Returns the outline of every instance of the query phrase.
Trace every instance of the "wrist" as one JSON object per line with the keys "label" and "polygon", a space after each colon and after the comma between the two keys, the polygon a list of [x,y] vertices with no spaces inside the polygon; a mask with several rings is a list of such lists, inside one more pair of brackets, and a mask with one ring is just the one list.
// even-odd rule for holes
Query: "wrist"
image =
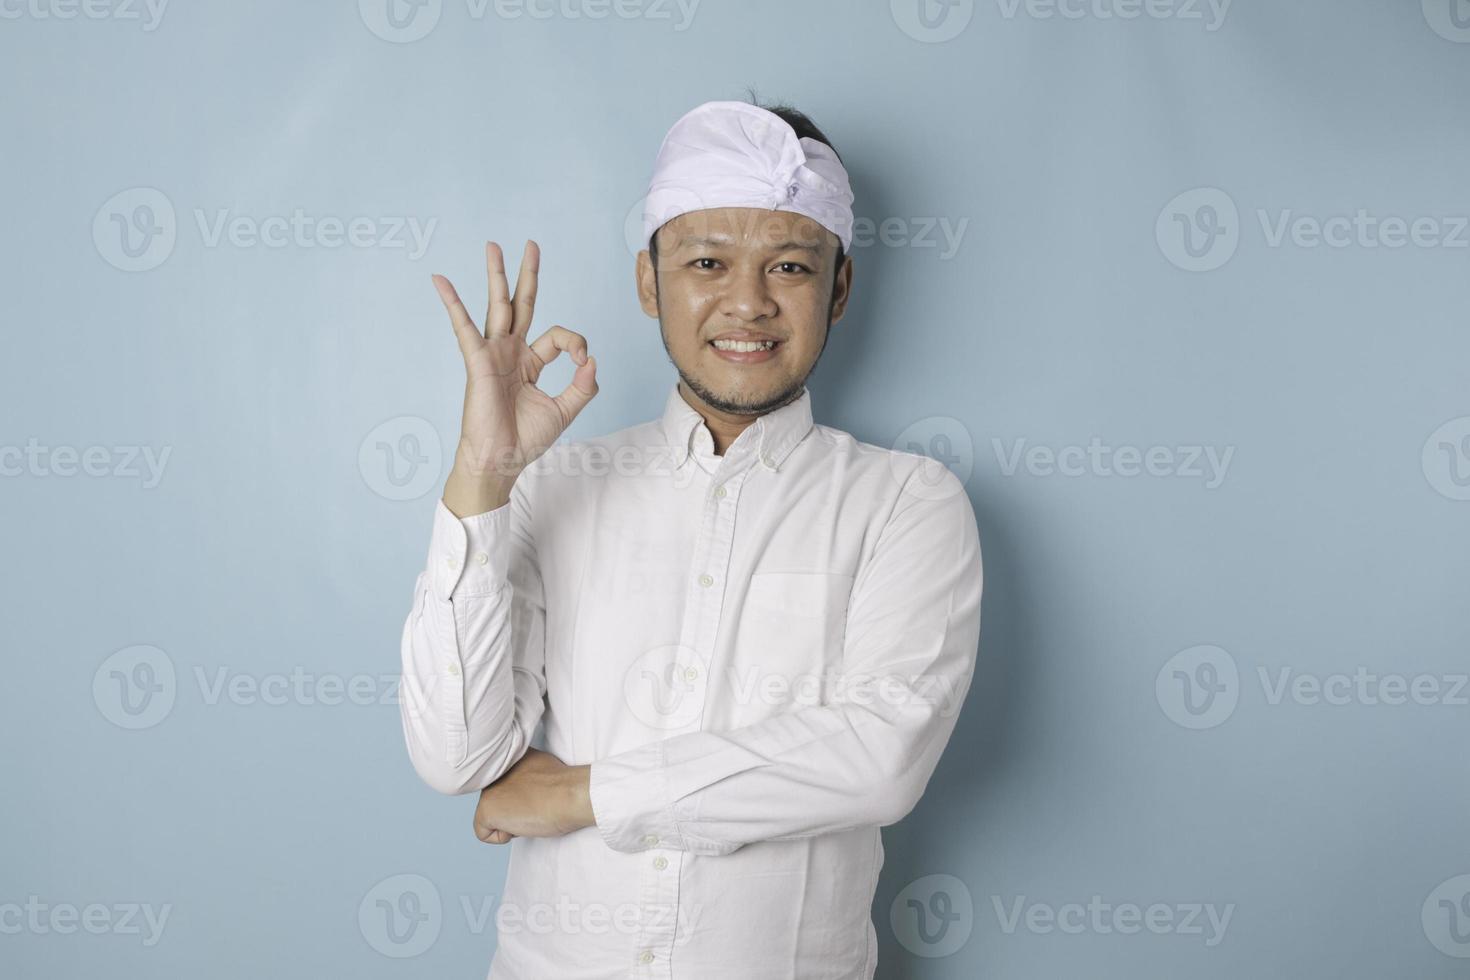
{"label": "wrist", "polygon": [[590,765],[567,766],[562,775],[565,800],[565,810],[568,820],[568,832],[595,826],[596,822],[590,799]]}
{"label": "wrist", "polygon": [[487,477],[470,473],[457,456],[456,462],[446,483],[443,499],[446,506],[457,517],[462,519],[491,511],[503,506],[510,500],[514,478]]}

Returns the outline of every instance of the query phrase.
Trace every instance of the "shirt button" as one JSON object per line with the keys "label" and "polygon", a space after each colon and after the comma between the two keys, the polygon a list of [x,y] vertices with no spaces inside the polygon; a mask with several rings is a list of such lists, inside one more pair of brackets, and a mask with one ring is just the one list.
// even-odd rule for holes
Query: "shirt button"
{"label": "shirt button", "polygon": [[699,577],[698,581],[701,586],[708,587],[712,585],[714,580],[709,574],[704,574]]}
{"label": "shirt button", "polygon": [[639,959],[641,963],[646,964],[653,962],[654,958],[654,954],[650,950],[645,950],[640,954]]}
{"label": "shirt button", "polygon": [[768,455],[762,456],[762,463],[768,468],[775,469],[775,462],[772,456]]}
{"label": "shirt button", "polygon": [[460,665],[451,663],[446,668],[446,672],[448,675],[458,677],[461,673]]}
{"label": "shirt button", "polygon": [[699,672],[697,668],[693,667],[690,667],[685,669],[685,676],[686,680],[693,681],[698,677]]}
{"label": "shirt button", "polygon": [[661,871],[667,868],[668,864],[668,860],[662,856],[658,856],[653,862],[654,868]]}
{"label": "shirt button", "polygon": [[714,495],[717,498],[724,498],[727,494],[726,489],[722,486],[715,488]]}
{"label": "shirt button", "polygon": [[478,564],[482,566],[488,564],[488,557],[486,553],[480,552],[482,553],[477,553],[475,557]]}
{"label": "shirt button", "polygon": [[642,838],[642,842],[646,845],[651,847],[655,845],[659,842],[659,838],[655,835],[646,835]]}

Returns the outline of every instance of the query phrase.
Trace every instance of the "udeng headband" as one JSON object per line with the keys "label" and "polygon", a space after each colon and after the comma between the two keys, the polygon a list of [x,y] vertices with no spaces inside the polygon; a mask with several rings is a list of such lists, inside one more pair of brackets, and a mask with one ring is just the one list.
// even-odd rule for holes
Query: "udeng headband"
{"label": "udeng headband", "polygon": [[790,125],[770,111],[741,101],[706,102],[685,114],[670,129],[659,149],[643,212],[643,231],[645,247],[659,226],[690,211],[729,207],[742,207],[792,211],[811,218],[840,238],[844,251],[850,250],[853,224],[853,197],[847,173],[831,147],[814,139],[798,137]]}

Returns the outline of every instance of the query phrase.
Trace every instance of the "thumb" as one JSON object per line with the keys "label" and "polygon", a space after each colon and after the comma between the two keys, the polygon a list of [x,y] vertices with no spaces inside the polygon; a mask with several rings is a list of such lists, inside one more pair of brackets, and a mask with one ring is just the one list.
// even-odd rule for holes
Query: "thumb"
{"label": "thumb", "polygon": [[595,357],[589,354],[583,364],[577,367],[571,382],[565,390],[554,399],[569,424],[596,395],[599,390],[596,380],[596,364]]}

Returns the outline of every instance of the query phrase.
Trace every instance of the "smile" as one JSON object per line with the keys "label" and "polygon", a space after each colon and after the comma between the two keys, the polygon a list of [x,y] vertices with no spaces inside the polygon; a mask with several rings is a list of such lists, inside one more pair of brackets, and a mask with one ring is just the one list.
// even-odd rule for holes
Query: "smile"
{"label": "smile", "polygon": [[716,348],[723,351],[744,352],[752,352],[764,350],[772,350],[778,342],[773,340],[759,341],[716,340],[711,342]]}
{"label": "smile", "polygon": [[761,340],[757,339],[747,340],[721,338],[709,342],[717,357],[728,362],[746,365],[761,363],[774,359],[776,349],[781,346],[782,341],[770,339]]}

